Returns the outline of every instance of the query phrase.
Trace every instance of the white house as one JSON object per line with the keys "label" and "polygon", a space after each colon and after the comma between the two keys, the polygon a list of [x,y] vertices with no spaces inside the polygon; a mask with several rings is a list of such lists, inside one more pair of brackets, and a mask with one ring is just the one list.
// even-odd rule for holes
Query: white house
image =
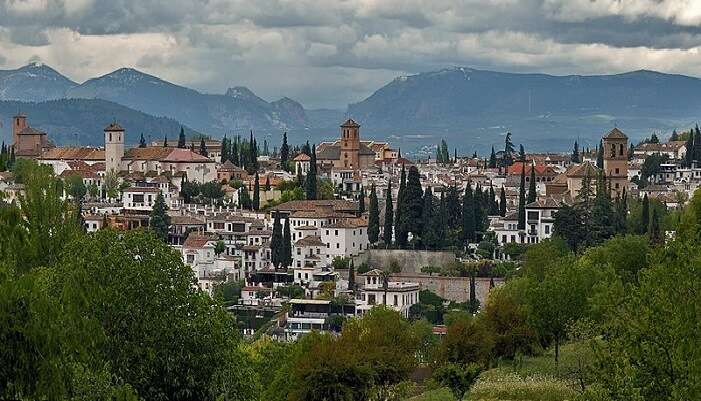
{"label": "white house", "polygon": [[357,314],[363,314],[376,305],[385,305],[399,312],[405,317],[409,317],[409,310],[411,306],[418,303],[418,299],[420,287],[418,283],[406,282],[398,282],[388,281],[385,287],[383,274],[380,270],[375,269],[361,275],[364,284],[356,292],[356,300]]}

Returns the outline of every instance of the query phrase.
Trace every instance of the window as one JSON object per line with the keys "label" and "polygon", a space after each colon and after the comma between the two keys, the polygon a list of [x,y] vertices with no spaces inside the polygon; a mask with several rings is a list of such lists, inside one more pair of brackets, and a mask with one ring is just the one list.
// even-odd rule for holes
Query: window
{"label": "window", "polygon": [[301,248],[297,248],[297,255],[301,255]]}
{"label": "window", "polygon": [[394,306],[398,306],[398,296],[396,295],[394,295],[394,299],[393,304]]}
{"label": "window", "polygon": [[333,235],[338,236],[339,235],[338,230],[335,230],[335,234]]}
{"label": "window", "polygon": [[549,225],[545,225],[544,228],[545,235],[546,234],[550,234],[550,227]]}

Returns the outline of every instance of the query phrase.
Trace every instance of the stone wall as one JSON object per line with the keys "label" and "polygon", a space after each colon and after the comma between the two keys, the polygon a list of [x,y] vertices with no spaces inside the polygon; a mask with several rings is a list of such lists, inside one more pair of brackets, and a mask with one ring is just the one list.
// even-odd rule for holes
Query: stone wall
{"label": "stone wall", "polygon": [[[465,302],[469,300],[469,277],[446,277],[434,275],[407,273],[400,273],[391,276],[391,281],[415,282],[420,284],[421,289],[427,289],[446,299],[457,302]],[[477,298],[482,306],[485,304],[489,293],[490,278],[486,277],[477,277],[475,284]],[[502,278],[494,278],[495,286],[503,285],[504,281]]]}
{"label": "stone wall", "polygon": [[422,267],[431,265],[434,266],[443,266],[455,260],[455,253],[448,251],[405,250],[377,249],[371,249],[353,259],[356,267],[364,262],[374,268],[388,268],[394,260],[400,265],[402,273],[420,273]]}

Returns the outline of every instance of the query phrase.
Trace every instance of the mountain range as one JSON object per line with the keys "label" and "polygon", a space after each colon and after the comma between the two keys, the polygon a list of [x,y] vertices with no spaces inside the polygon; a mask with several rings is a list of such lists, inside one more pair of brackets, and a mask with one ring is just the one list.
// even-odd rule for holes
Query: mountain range
{"label": "mountain range", "polygon": [[[578,137],[582,145],[594,145],[603,132],[617,126],[636,140],[655,131],[664,132],[687,127],[695,122],[701,110],[701,80],[697,78],[649,71],[638,71],[613,75],[584,76],[578,75],[562,76],[494,72],[461,67],[398,77],[363,100],[349,105],[346,111],[329,109],[307,110],[298,102],[286,97],[268,102],[244,86],[229,88],[222,94],[206,94],[130,68],[123,68],[78,84],[46,65],[35,63],[14,70],[0,71],[0,118],[10,118],[13,106],[30,115],[30,123],[57,135],[55,140],[59,143],[72,140],[76,133],[85,143],[101,142],[100,130],[95,131],[99,119],[130,119],[130,132],[143,132],[157,138],[170,134],[176,136],[179,123],[193,132],[201,132],[217,137],[227,134],[246,134],[250,129],[275,137],[287,130],[292,142],[309,139],[313,141],[337,137],[337,125],[348,115],[363,125],[362,136],[399,142],[406,151],[437,143],[443,138],[464,153],[476,150],[483,152],[493,145],[499,148],[507,131],[512,131],[514,141],[534,150],[566,150]],[[139,135],[127,135],[135,143]]]}

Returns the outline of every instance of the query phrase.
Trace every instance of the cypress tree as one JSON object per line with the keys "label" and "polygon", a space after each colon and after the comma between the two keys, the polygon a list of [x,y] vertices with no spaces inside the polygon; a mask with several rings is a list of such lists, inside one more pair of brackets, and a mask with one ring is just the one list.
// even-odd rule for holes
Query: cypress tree
{"label": "cypress tree", "polygon": [[651,243],[655,244],[659,244],[663,242],[660,231],[660,228],[658,218],[657,209],[653,207],[649,230],[648,235],[649,233],[649,239]]}
{"label": "cypress tree", "polygon": [[283,134],[283,139],[282,144],[280,150],[280,159],[281,165],[283,170],[288,171],[289,151],[289,147],[287,141],[287,134],[285,131]]}
{"label": "cypress tree", "polygon": [[200,143],[200,155],[205,156],[203,157],[208,157],[208,154],[206,145],[204,137],[202,137]]}
{"label": "cypress tree", "polygon": [[502,186],[501,189],[500,193],[499,210],[499,214],[501,217],[505,217],[507,209],[507,203],[504,186]]}
{"label": "cypress tree", "polygon": [[489,197],[489,215],[494,216],[498,215],[499,213],[499,206],[496,199],[496,195],[492,184],[490,181],[490,186],[488,195]]}
{"label": "cypress tree", "polygon": [[359,213],[362,214],[365,212],[365,196],[364,189],[361,187],[359,196],[358,201]]}
{"label": "cypress tree", "polygon": [[488,166],[490,168],[496,168],[497,166],[496,154],[495,153],[494,146],[492,146]]}
{"label": "cypress tree", "polygon": [[390,246],[392,242],[393,232],[393,213],[392,190],[392,185],[390,180],[387,187],[387,193],[385,201],[385,211],[383,233],[383,240],[386,246]]}
{"label": "cypress tree", "polygon": [[578,163],[580,162],[579,147],[578,143],[576,140],[574,143],[572,155],[571,157],[571,161],[574,163]]}
{"label": "cypress tree", "polygon": [[254,186],[254,192],[252,205],[254,210],[258,211],[260,207],[260,188],[259,177],[258,172],[255,173]]}
{"label": "cypress tree", "polygon": [[407,180],[404,197],[404,203],[406,206],[402,213],[407,213],[403,216],[406,226],[406,230],[412,233],[413,237],[421,237],[422,227],[423,191],[421,187],[419,171],[416,166],[411,166],[408,171]]}
{"label": "cypress tree", "polygon": [[229,141],[226,136],[225,134],[222,140],[220,152],[221,156],[220,157],[220,162],[223,163],[229,160],[229,154],[230,148]]}
{"label": "cypress tree", "polygon": [[168,242],[168,237],[170,222],[170,217],[167,213],[168,207],[161,192],[159,192],[156,198],[150,214],[149,224],[151,229],[156,235],[156,236],[164,241]]}
{"label": "cypress tree", "polygon": [[186,137],[184,132],[184,128],[181,126],[179,135],[177,147],[180,148],[186,148]]}
{"label": "cypress tree", "polygon": [[639,234],[645,234],[648,230],[650,217],[649,204],[649,200],[647,194],[645,194],[642,201],[641,225]]}
{"label": "cypress tree", "polygon": [[311,200],[317,199],[317,172],[316,159],[315,144],[312,147],[310,158],[311,156],[309,171],[306,176],[305,187],[306,199]]}
{"label": "cypress tree", "polygon": [[424,193],[422,209],[422,224],[421,241],[424,247],[428,249],[436,249],[438,240],[436,229],[438,221],[436,214],[435,214],[433,194],[430,186],[427,187]]}
{"label": "cypress tree", "polygon": [[265,186],[264,189],[266,192],[271,190],[270,177],[271,176],[267,175],[266,176]]}
{"label": "cypress tree", "polygon": [[302,170],[300,168],[297,173],[297,184],[300,188],[304,188],[304,182],[305,182],[304,178],[302,174]]}
{"label": "cypress tree", "polygon": [[168,142],[167,135],[164,135],[164,138],[163,147],[168,147]]}
{"label": "cypress tree", "polygon": [[475,210],[474,199],[470,183],[468,181],[463,198],[463,208],[462,212],[463,222],[462,226],[463,240],[465,243],[475,241]]}
{"label": "cypress tree", "polygon": [[348,289],[352,292],[356,291],[355,290],[355,271],[354,262],[352,258],[351,258],[349,266],[348,279]]}
{"label": "cypress tree", "polygon": [[599,169],[603,169],[604,165],[604,154],[603,143],[601,139],[597,148],[597,156],[596,165]]}
{"label": "cypress tree", "polygon": [[284,248],[283,239],[282,226],[280,222],[280,218],[279,213],[274,213],[274,218],[273,227],[270,246],[271,250],[271,260],[274,266],[274,267],[278,267],[283,263],[284,255]]}
{"label": "cypress tree", "polygon": [[522,144],[520,144],[519,147],[519,159],[520,161],[525,163],[526,159],[525,150]]}
{"label": "cypress tree", "polygon": [[525,204],[526,200],[525,189],[525,164],[522,164],[522,170],[520,184],[519,192],[518,215],[518,229],[521,230],[525,229]]}
{"label": "cypress tree", "polygon": [[143,133],[143,131],[140,136],[139,147],[140,148],[146,148],[147,146]]}
{"label": "cypress tree", "polygon": [[527,203],[531,203],[536,201],[537,197],[536,182],[535,167],[533,164],[531,167],[530,181],[529,184],[529,190],[528,194]]}
{"label": "cypress tree", "polygon": [[406,173],[403,165],[402,167],[399,190],[397,197],[397,204],[395,216],[394,230],[395,232],[395,243],[399,248],[403,248],[406,246],[408,238],[408,233],[405,222],[406,206],[404,198],[405,198],[406,186]]}
{"label": "cypress tree", "polygon": [[448,221],[447,210],[445,198],[445,190],[442,190],[439,202],[437,221],[436,233],[437,239],[436,248],[440,248],[443,245],[447,231]]}
{"label": "cypress tree", "polygon": [[474,211],[474,222],[475,235],[474,237],[475,241],[479,241],[479,233],[483,232],[484,214],[484,195],[480,184],[478,183],[475,190],[473,197]]}
{"label": "cypress tree", "polygon": [[380,227],[379,226],[379,208],[375,185],[373,184],[371,187],[370,196],[368,226],[368,238],[370,243],[373,244],[377,243],[379,236]]}
{"label": "cypress tree", "polygon": [[283,233],[283,264],[286,268],[292,265],[292,243],[289,216],[285,221]]}
{"label": "cypress tree", "polygon": [[230,159],[233,164],[241,168],[241,164],[239,154],[239,137],[237,136],[235,140],[231,143]]}
{"label": "cypress tree", "polygon": [[693,153],[694,145],[694,137],[693,133],[690,132],[685,146],[686,148],[685,159],[685,163],[686,167],[691,167],[694,157],[694,151]]}
{"label": "cypress tree", "polygon": [[597,180],[597,188],[596,195],[592,209],[591,216],[591,228],[587,231],[590,244],[595,244],[608,239],[613,236],[614,232],[613,221],[613,213],[611,205],[610,190],[606,183],[606,178],[602,171],[600,171]]}

